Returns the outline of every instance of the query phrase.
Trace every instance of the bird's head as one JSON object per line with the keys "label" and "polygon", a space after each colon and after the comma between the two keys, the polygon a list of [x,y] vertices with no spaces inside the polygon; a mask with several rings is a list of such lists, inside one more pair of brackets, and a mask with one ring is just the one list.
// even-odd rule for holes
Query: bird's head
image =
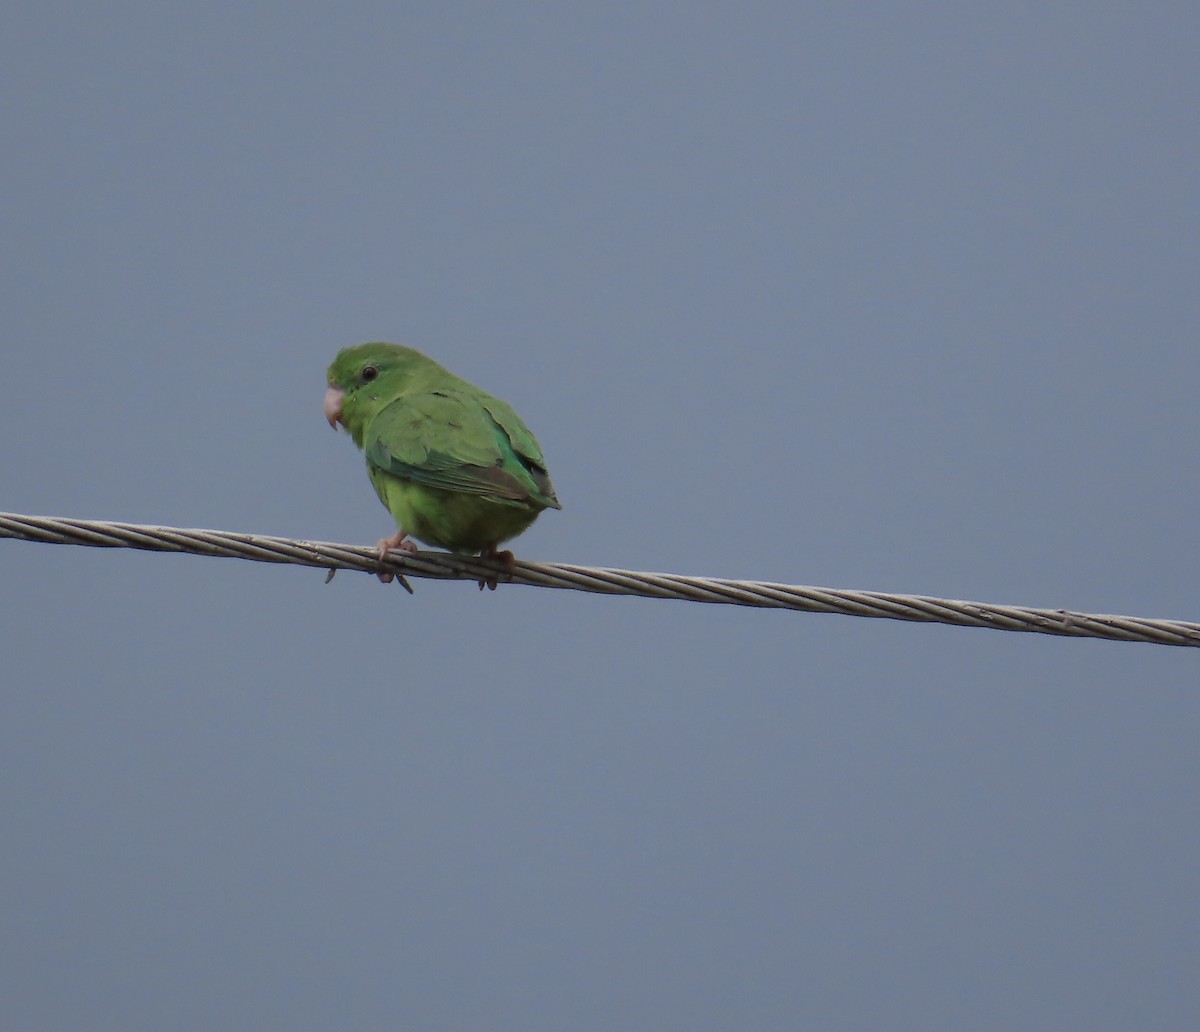
{"label": "bird's head", "polygon": [[446,374],[442,367],[416,350],[400,345],[378,342],[342,349],[326,372],[328,386],[324,400],[324,415],[335,431],[339,424],[345,428],[360,448],[366,426],[378,411],[408,391],[420,389],[431,375]]}

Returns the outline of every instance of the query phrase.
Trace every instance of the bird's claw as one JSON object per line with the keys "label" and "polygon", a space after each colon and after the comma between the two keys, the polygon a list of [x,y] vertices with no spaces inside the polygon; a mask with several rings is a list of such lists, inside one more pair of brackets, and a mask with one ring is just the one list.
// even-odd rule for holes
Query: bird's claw
{"label": "bird's claw", "polygon": [[[404,531],[399,531],[390,537],[381,539],[377,542],[376,549],[380,561],[386,560],[390,551],[395,550],[405,551],[414,553],[418,551],[416,544],[408,538]],[[402,587],[410,594],[414,594],[413,589],[404,574],[390,571],[381,571],[376,574],[381,583],[388,584],[397,579]]]}
{"label": "bird's claw", "polygon": [[[511,578],[515,571],[516,560],[514,554],[511,550],[497,550],[493,545],[480,553],[481,558],[494,560],[503,566],[507,575]],[[478,581],[479,590],[483,590],[485,586],[490,590],[496,590],[498,582],[496,577],[485,577]]]}

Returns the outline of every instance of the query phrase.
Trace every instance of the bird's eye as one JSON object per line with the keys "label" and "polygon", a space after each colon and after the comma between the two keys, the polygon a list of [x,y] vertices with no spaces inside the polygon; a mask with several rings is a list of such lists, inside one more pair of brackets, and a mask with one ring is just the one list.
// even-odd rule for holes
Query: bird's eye
{"label": "bird's eye", "polygon": [[379,374],[379,368],[373,365],[368,365],[362,369],[361,376],[363,382],[368,383],[376,379]]}

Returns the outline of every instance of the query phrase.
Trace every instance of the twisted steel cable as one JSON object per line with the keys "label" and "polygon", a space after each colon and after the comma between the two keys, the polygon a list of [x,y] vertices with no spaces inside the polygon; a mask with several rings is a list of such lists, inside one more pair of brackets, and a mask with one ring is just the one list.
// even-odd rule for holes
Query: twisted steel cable
{"label": "twisted steel cable", "polygon": [[47,543],[176,552],[315,567],[330,571],[343,570],[396,574],[403,586],[412,591],[404,577],[490,581],[591,592],[826,613],[1177,646],[1200,647],[1200,623],[983,603],[924,596],[652,573],[554,563],[517,562],[512,572],[492,560],[441,552],[392,552],[384,561],[369,547],[250,534],[101,521],[0,513],[0,537]]}

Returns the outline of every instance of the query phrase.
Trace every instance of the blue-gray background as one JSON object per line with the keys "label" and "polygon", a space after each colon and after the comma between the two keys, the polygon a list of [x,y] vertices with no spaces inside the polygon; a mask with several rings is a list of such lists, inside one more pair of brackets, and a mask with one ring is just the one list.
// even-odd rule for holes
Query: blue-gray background
{"label": "blue-gray background", "polygon": [[[1196,339],[1200,328],[1200,12],[1194,4],[779,4],[281,5],[31,4],[5,11],[0,56],[3,116],[1,509],[370,542],[391,529],[352,446],[321,420],[324,371],[338,347],[376,338],[406,341],[514,403],[541,437],[566,511],[546,514],[516,545],[522,557],[1198,619]],[[1195,1029],[1200,1021],[1200,657],[1194,651],[552,592],[419,582],[415,598],[363,576],[195,558],[0,542],[2,621],[1,1003],[10,1029]]]}

